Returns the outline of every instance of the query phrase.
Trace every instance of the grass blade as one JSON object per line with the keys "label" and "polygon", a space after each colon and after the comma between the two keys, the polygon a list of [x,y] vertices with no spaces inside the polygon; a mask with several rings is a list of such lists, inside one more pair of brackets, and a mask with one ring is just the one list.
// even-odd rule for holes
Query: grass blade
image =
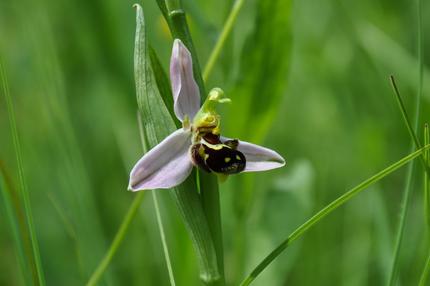
{"label": "grass blade", "polygon": [[[417,15],[418,43],[417,41],[418,49],[418,90],[416,98],[416,103],[414,123],[414,130],[410,122],[398,89],[396,85],[394,77],[390,76],[391,83],[393,87],[396,98],[409,133],[413,142],[411,148],[413,151],[413,144],[418,150],[420,147],[420,143],[415,132],[418,128],[420,116],[420,108],[422,96],[423,72],[423,62],[422,39],[422,15],[421,10],[422,7],[421,0],[418,0],[417,5]],[[414,170],[414,164],[412,163],[409,167],[407,176],[405,192],[402,200],[399,227],[396,237],[396,241],[392,265],[388,285],[392,286],[396,284],[397,274],[400,261],[400,250],[403,239],[404,230],[406,225],[406,218],[408,214],[410,198],[412,193],[411,188]],[[426,162],[425,153],[419,158],[424,166],[424,170],[427,175],[430,175],[430,168]]]}
{"label": "grass blade", "polygon": [[[424,215],[427,228],[427,235],[429,235],[430,237],[430,189],[429,180],[430,178],[426,172],[424,174],[424,208],[425,213]],[[424,145],[429,144],[430,140],[429,127],[427,123],[426,122],[424,129]],[[429,153],[427,150],[425,153],[425,161],[427,166],[429,166],[429,159],[430,161]]]}
{"label": "grass blade", "polygon": [[134,199],[124,219],[121,224],[119,229],[114,238],[114,239],[107,252],[98,266],[91,276],[89,280],[86,285],[91,286],[97,285],[97,283],[100,279],[107,268],[125,236],[130,225],[134,217],[135,217],[143,199],[144,192],[140,192],[142,193],[137,194]]}
{"label": "grass blade", "polygon": [[[26,252],[23,239],[24,235],[20,231],[21,226],[16,212],[21,211],[17,207],[14,213],[14,205],[11,197],[12,195],[11,186],[7,186],[6,181],[6,173],[0,161],[0,193],[3,198],[5,209],[6,214],[6,218],[9,223],[14,242],[15,242],[16,256],[17,256],[23,279],[26,285],[30,285],[29,272],[27,261],[25,256]],[[33,284],[37,284],[37,277],[37,273],[35,269],[30,269],[33,273]],[[33,254],[31,252],[26,254],[31,258]]]}
{"label": "grass blade", "polygon": [[159,208],[156,191],[152,190],[153,203],[154,203],[156,213],[157,221],[158,226],[163,247],[164,254],[168,270],[170,285],[175,286],[175,281],[174,277],[170,258],[166,239],[162,221],[161,214]]}
{"label": "grass blade", "polygon": [[233,28],[234,24],[243,5],[245,1],[243,0],[236,0],[225,23],[218,39],[215,46],[212,51],[209,57],[203,72],[203,79],[206,83],[212,70],[223,48],[225,43]]}
{"label": "grass blade", "polygon": [[[424,175],[424,212],[425,210],[424,217],[425,217],[427,241],[429,241],[430,235],[430,217],[429,210],[430,212],[429,201],[429,177],[426,172]],[[429,254],[419,281],[419,286],[425,286],[430,270],[430,250]],[[424,144],[428,144],[430,138],[429,131],[429,127],[426,122],[424,129]],[[428,166],[429,163],[429,153],[428,149],[425,153],[425,161]]]}
{"label": "grass blade", "polygon": [[0,76],[3,87],[3,91],[6,101],[14,148],[18,169],[18,174],[20,185],[20,196],[23,202],[24,210],[28,229],[30,236],[31,246],[34,258],[34,261],[38,279],[38,285],[43,286],[45,285],[45,279],[42,266],[37,237],[34,225],[29,193],[26,185],[20,144],[15,117],[14,109],[12,99],[10,94],[6,76],[2,63],[0,61]]}
{"label": "grass blade", "polygon": [[422,154],[422,152],[429,149],[430,145],[427,145],[422,148],[410,154],[369,178],[347,192],[329,204],[296,229],[276,248],[252,271],[248,277],[246,277],[240,285],[245,286],[251,284],[259,274],[289,246],[296,240],[301,237],[304,233],[326,216],[348,201],[356,195],[395,171]]}
{"label": "grass blade", "polygon": [[[171,286],[176,286],[172,268],[168,247],[167,242],[165,235],[164,229],[158,202],[156,191],[152,190],[151,191],[154,205],[156,214],[157,222],[159,229],[161,239],[165,258],[169,276],[169,279]],[[139,131],[142,147],[144,153],[148,152],[148,148],[147,137],[146,139],[142,123],[142,119],[140,114],[138,111],[137,116]]]}

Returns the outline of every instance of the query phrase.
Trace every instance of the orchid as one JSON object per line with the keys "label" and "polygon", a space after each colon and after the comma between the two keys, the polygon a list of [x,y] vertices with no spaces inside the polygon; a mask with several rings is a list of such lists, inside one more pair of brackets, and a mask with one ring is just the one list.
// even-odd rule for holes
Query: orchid
{"label": "orchid", "polygon": [[191,174],[193,167],[197,167],[207,172],[225,176],[242,172],[249,172],[264,171],[281,167],[285,165],[285,160],[276,152],[267,148],[240,140],[227,138],[220,135],[220,118],[215,109],[216,104],[230,101],[219,88],[212,89],[203,105],[200,105],[200,95],[198,86],[193,75],[193,66],[190,52],[179,39],[175,39],[173,46],[170,64],[170,74],[171,84],[174,100],[174,112],[176,116],[182,123],[182,128],[175,131],[143,156],[135,165],[130,173],[129,190],[136,191],[151,189],[166,189],[174,187],[182,183]]}

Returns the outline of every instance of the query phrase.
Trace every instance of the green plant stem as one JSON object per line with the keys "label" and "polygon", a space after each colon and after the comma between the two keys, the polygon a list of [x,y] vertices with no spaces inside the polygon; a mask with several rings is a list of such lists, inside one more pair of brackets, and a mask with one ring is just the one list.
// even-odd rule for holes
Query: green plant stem
{"label": "green plant stem", "polygon": [[212,70],[224,46],[226,41],[232,30],[235,22],[242,7],[245,1],[243,0],[236,0],[225,23],[218,39],[209,57],[203,72],[203,79],[206,83]]}
{"label": "green plant stem", "polygon": [[118,231],[115,236],[113,241],[104,257],[96,269],[91,276],[89,280],[86,285],[89,286],[95,286],[100,279],[107,268],[125,236],[128,229],[133,219],[136,215],[144,196],[144,192],[139,192],[135,197],[122,222]]}
{"label": "green plant stem", "polygon": [[224,270],[223,243],[222,236],[221,214],[220,211],[220,202],[218,185],[216,176],[212,174],[207,174],[199,171],[200,186],[202,203],[206,216],[213,241],[214,241],[215,250],[217,255],[217,260],[218,268],[220,273],[220,277],[219,281],[214,281],[214,285],[225,285]]}
{"label": "green plant stem", "polygon": [[202,103],[206,97],[206,93],[199,62],[195,48],[190,34],[189,29],[186,18],[186,14],[182,7],[180,0],[156,0],[159,7],[168,24],[170,30],[173,38],[178,38],[183,42],[190,52],[192,57],[193,63],[193,73],[196,81],[199,87],[201,98],[202,96]]}
{"label": "green plant stem", "polygon": [[175,281],[171,264],[170,256],[169,253],[165,234],[158,202],[156,191],[152,190],[151,192],[152,192],[153,201],[156,213],[157,222],[159,229],[161,239],[163,247],[163,250],[168,270],[169,277],[170,283],[171,286],[176,286]]}
{"label": "green plant stem", "polygon": [[[200,175],[198,184],[200,187],[201,201],[213,242],[215,247],[217,263],[221,277],[207,280],[203,280],[206,285],[225,285],[223,265],[223,244],[221,226],[221,221],[219,195],[218,184],[216,177],[203,174]],[[180,38],[190,51],[193,61],[193,71],[195,79],[199,87],[202,103],[206,98],[206,92],[197,55],[192,40],[186,19],[185,11],[183,10],[179,0],[167,0],[164,2],[161,0],[157,0],[158,5],[163,14],[166,18],[171,32],[174,38]]]}
{"label": "green plant stem", "polygon": [[30,199],[25,179],[24,172],[21,149],[20,145],[15,117],[13,102],[10,94],[5,72],[2,64],[0,61],[0,75],[3,86],[3,91],[5,96],[8,113],[14,148],[18,169],[18,173],[20,185],[20,196],[23,201],[25,217],[26,217],[28,229],[30,236],[31,246],[34,258],[35,265],[38,281],[37,279],[38,285],[43,286],[45,285],[45,280],[42,266],[37,237],[34,225]]}
{"label": "green plant stem", "polygon": [[240,285],[245,286],[251,284],[260,273],[289,246],[296,240],[299,238],[308,230],[322,219],[365,189],[374,184],[422,154],[422,152],[429,149],[430,145],[427,145],[422,148],[410,154],[371,177],[350,190],[329,204],[296,229],[276,248],[259,264],[253,270],[248,277],[246,277]]}
{"label": "green plant stem", "polygon": [[[430,240],[430,187],[429,180],[430,178],[426,172],[424,174],[424,209],[425,214],[424,214],[427,230],[427,234]],[[427,123],[426,122],[424,129],[424,144],[426,145],[430,143],[430,138],[429,127]],[[425,153],[425,161],[427,166],[429,166],[429,162],[430,158],[428,149]]]}

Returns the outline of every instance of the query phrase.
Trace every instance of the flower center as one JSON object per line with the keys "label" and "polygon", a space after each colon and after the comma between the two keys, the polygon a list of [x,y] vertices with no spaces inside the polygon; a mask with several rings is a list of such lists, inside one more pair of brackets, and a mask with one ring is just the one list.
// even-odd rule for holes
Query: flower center
{"label": "flower center", "polygon": [[[240,151],[236,150],[238,145],[238,140],[229,140],[223,143],[220,139],[220,117],[216,111],[216,104],[230,102],[230,99],[225,97],[223,91],[218,88],[214,88],[210,92],[206,100],[199,111],[194,118],[191,124],[192,138],[192,145],[190,150],[192,161],[195,165],[208,172],[214,172],[228,175],[241,172],[245,169],[246,161],[245,157]],[[184,120],[184,127],[190,125],[189,120]]]}

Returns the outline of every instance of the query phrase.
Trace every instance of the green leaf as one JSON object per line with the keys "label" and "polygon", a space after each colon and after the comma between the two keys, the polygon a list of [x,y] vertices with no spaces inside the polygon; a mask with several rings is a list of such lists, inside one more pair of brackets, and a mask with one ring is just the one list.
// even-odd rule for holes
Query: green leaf
{"label": "green leaf", "polygon": [[[137,4],[137,19],[135,49],[135,76],[137,97],[139,109],[142,117],[143,130],[149,147],[153,147],[159,143],[167,136],[177,128],[163,100],[154,78],[153,68],[149,59],[149,51],[142,8]],[[200,278],[207,283],[218,280],[220,276],[217,264],[215,249],[202,206],[195,182],[195,172],[181,185],[175,188],[170,191],[177,206],[182,216],[195,248],[200,267]]]}
{"label": "green leaf", "polygon": [[177,128],[181,128],[181,123],[177,119],[174,110],[173,106],[174,104],[172,92],[170,86],[170,82],[162,66],[154,49],[149,45],[149,55],[152,69],[159,92],[164,103],[171,117],[174,121]]}

